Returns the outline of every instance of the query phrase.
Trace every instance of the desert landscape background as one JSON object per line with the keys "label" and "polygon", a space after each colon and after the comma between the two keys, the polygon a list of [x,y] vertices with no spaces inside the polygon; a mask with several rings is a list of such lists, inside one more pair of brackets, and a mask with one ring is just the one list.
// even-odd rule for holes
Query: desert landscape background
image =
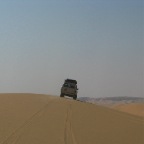
{"label": "desert landscape background", "polygon": [[[144,45],[144,4],[143,0],[1,0],[0,3],[0,95],[0,144],[144,144],[144,79],[143,75],[144,67],[144,55],[143,51]],[[78,99],[74,100],[68,97],[60,98],[60,94],[61,88],[65,79],[72,79],[78,81]]]}
{"label": "desert landscape background", "polygon": [[[81,100],[75,101],[67,97],[61,98],[57,96],[44,95],[40,94],[15,94],[0,94],[0,144],[144,144],[144,115],[142,115],[138,112],[136,115],[136,111],[144,111],[144,103],[138,104],[132,104],[132,109],[128,103],[128,108],[125,103],[125,107],[119,106],[113,109],[114,108],[105,107],[100,105],[79,101]],[[130,111],[135,111],[134,115]]]}

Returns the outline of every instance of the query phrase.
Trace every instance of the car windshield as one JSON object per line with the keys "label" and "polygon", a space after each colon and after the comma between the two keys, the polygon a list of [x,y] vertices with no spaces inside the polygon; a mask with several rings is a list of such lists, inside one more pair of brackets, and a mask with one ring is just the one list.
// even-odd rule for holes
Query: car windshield
{"label": "car windshield", "polygon": [[69,86],[66,82],[63,86],[65,87],[69,87]]}
{"label": "car windshield", "polygon": [[70,88],[76,88],[72,85],[70,85]]}
{"label": "car windshield", "polygon": [[71,84],[67,83],[64,83],[63,87],[64,85],[64,87],[75,88],[75,86]]}

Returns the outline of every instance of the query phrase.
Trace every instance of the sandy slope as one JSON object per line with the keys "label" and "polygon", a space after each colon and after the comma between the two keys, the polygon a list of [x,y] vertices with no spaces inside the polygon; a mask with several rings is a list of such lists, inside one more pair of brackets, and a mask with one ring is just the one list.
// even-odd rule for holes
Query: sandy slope
{"label": "sandy slope", "polygon": [[134,115],[143,116],[144,118],[144,103],[132,103],[128,104],[121,104],[113,106],[112,107],[117,110],[129,113]]}
{"label": "sandy slope", "polygon": [[65,98],[61,98],[52,96],[41,95],[27,94],[0,94],[0,144],[144,144],[144,132],[143,117],[140,117],[116,111],[116,110],[90,104],[80,102]]}

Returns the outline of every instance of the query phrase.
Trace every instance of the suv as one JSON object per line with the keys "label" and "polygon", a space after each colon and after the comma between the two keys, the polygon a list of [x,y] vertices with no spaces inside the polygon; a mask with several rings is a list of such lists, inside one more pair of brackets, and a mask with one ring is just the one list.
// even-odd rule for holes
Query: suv
{"label": "suv", "polygon": [[63,87],[62,85],[60,97],[69,96],[70,97],[74,97],[72,98],[76,100],[77,98],[78,89],[77,86],[77,81],[75,80],[70,79],[66,79],[64,82]]}

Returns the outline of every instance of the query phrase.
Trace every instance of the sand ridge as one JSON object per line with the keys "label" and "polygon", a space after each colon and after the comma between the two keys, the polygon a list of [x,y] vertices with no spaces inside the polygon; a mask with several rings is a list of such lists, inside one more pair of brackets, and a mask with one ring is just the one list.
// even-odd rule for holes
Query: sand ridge
{"label": "sand ridge", "polygon": [[31,94],[0,94],[0,144],[143,144],[144,141],[143,136],[144,128],[143,121],[144,123],[143,117],[131,115],[114,110],[104,107],[76,101],[66,98],[61,98],[54,96],[43,95]]}

